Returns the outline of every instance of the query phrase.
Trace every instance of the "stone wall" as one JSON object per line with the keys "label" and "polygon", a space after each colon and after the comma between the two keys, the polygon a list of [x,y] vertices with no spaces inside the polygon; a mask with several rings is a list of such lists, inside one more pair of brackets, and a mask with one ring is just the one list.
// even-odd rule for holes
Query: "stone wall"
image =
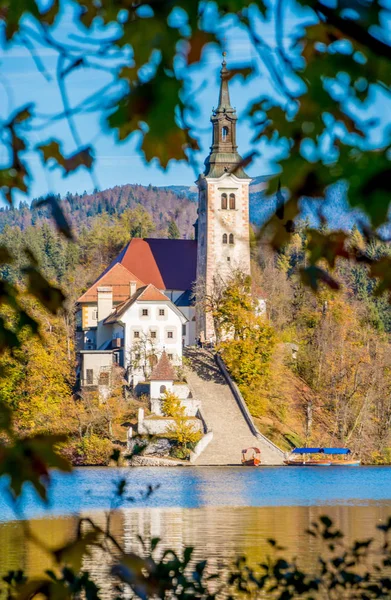
{"label": "stone wall", "polygon": [[[141,407],[138,412],[138,434],[143,435],[160,435],[165,434],[170,427],[175,426],[175,422],[172,418],[150,415],[152,416],[144,417],[144,411]],[[195,417],[188,417],[188,423],[191,423],[195,431],[203,432],[203,424],[201,420]]]}
{"label": "stone wall", "polygon": [[[184,409],[185,415],[189,417],[195,417],[199,411],[201,407],[201,401],[190,398],[186,398],[188,399],[181,400],[181,404]],[[163,401],[159,399],[150,399],[150,408],[152,413],[160,417],[163,417],[162,407]]]}

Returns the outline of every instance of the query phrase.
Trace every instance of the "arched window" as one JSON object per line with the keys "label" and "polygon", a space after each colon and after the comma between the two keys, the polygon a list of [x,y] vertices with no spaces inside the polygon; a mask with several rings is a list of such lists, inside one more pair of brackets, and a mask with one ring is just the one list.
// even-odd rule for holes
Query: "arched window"
{"label": "arched window", "polygon": [[228,205],[227,198],[227,194],[225,193],[224,192],[221,196],[221,208],[225,210],[227,209]]}
{"label": "arched window", "polygon": [[224,142],[227,141],[229,131],[228,128],[229,127],[223,126],[221,132],[222,141]]}
{"label": "arched window", "polygon": [[227,244],[228,240],[228,237],[226,233],[224,235],[223,233],[222,242],[223,244]]}
{"label": "arched window", "polygon": [[234,235],[231,233],[229,236],[229,244],[234,244]]}
{"label": "arched window", "polygon": [[161,385],[160,388],[160,392],[162,395],[165,391],[166,393],[166,387],[165,385]]}
{"label": "arched window", "polygon": [[229,207],[230,209],[234,209],[236,208],[235,203],[235,194],[231,193],[229,197]]}

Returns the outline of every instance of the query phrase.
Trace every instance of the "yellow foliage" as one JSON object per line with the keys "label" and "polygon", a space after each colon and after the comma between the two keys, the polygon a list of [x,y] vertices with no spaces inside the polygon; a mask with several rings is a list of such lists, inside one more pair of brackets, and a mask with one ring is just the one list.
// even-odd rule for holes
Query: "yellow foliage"
{"label": "yellow foliage", "polygon": [[164,415],[168,417],[177,417],[183,415],[184,411],[183,407],[182,407],[180,399],[172,392],[167,389],[164,393],[163,397],[162,410]]}

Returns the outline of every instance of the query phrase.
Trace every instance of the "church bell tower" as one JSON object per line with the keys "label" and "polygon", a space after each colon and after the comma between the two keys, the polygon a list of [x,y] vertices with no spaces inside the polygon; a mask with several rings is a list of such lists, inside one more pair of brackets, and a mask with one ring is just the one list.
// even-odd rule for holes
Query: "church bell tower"
{"label": "church bell tower", "polygon": [[[249,185],[251,180],[241,167],[242,159],[237,150],[236,135],[237,113],[231,105],[228,85],[229,73],[223,53],[219,99],[218,106],[211,115],[212,128],[212,145],[208,156],[205,161],[205,171],[197,180],[199,195],[197,235],[197,289],[203,288],[204,293],[210,294],[216,281],[227,280],[236,269],[250,275],[249,210]],[[197,315],[197,336],[204,335],[207,340],[214,336],[213,320],[211,315],[200,310]]]}

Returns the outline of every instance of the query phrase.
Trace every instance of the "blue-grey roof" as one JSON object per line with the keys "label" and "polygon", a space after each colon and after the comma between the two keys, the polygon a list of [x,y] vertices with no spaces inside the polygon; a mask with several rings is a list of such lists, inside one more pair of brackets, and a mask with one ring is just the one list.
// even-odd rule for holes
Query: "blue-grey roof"
{"label": "blue-grey roof", "polygon": [[182,293],[180,297],[175,301],[175,305],[179,307],[185,307],[192,306],[194,303],[195,298],[194,297],[194,292],[191,290],[186,290],[186,291]]}

